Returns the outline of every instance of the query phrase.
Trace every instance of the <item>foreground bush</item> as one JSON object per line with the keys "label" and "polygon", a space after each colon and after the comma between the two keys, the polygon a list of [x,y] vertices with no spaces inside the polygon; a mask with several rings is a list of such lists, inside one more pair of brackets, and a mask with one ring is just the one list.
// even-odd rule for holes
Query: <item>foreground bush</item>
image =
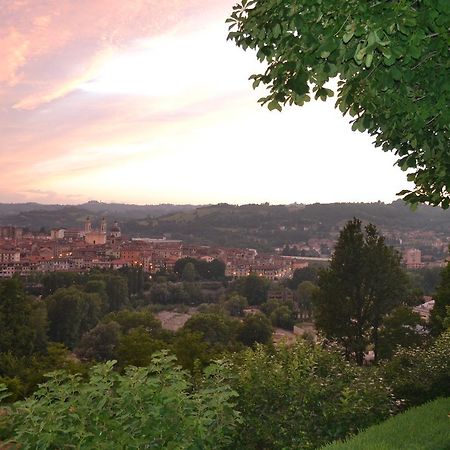
{"label": "foreground bush", "polygon": [[19,444],[20,449],[56,449],[71,448],[94,449],[138,449],[142,448],[157,449],[219,449],[231,442],[234,429],[240,419],[233,407],[236,394],[224,382],[220,375],[221,367],[217,365],[210,366],[197,389],[193,388],[186,373],[174,364],[175,358],[161,352],[154,356],[150,365],[145,368],[128,368],[123,376],[113,370],[113,362],[97,365],[91,370],[89,382],[84,382],[79,376],[58,372],[49,375],[49,380],[44,384],[28,399],[2,411],[3,429],[10,427],[10,441]]}
{"label": "foreground bush", "polygon": [[237,408],[242,414],[243,422],[239,427],[237,439],[234,444],[234,448],[251,449],[314,449],[332,440],[347,436],[386,418],[395,410],[394,401],[390,391],[382,379],[374,377],[371,369],[358,367],[345,361],[340,353],[301,342],[292,347],[282,347],[271,352],[261,347],[254,350],[248,350],[237,356],[231,365],[229,374],[233,387],[238,393]]}
{"label": "foreground bush", "polygon": [[440,335],[432,345],[407,349],[400,349],[391,360],[381,367],[381,373],[393,387],[396,398],[404,401],[406,406],[419,405],[438,397],[445,397],[450,396],[450,330]]}
{"label": "foreground bush", "polygon": [[406,450],[448,450],[450,446],[450,430],[448,414],[450,410],[450,398],[444,398],[410,410],[400,415],[390,419],[365,431],[343,443],[336,443],[328,445],[322,450],[381,450],[385,449]]}

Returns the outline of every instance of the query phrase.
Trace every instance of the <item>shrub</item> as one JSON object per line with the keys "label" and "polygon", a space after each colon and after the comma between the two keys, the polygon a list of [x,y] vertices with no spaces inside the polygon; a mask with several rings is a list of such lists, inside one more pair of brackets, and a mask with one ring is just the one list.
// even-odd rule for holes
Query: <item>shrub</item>
{"label": "shrub", "polygon": [[236,355],[229,370],[229,374],[233,387],[238,393],[238,409],[242,414],[243,419],[234,448],[257,449],[313,449],[331,440],[344,437],[386,418],[393,412],[395,405],[390,390],[381,379],[374,376],[371,369],[358,367],[346,362],[339,352],[300,342],[292,347],[282,347],[269,351],[261,346]]}
{"label": "shrub", "polygon": [[428,346],[404,349],[400,349],[391,360],[381,367],[381,372],[392,386],[396,397],[403,400],[408,406],[421,404],[440,396],[450,396],[450,330],[440,336],[434,343]]}
{"label": "shrub", "polygon": [[[186,372],[174,365],[175,357],[168,356],[164,351],[154,356],[150,365],[145,368],[129,367],[123,376],[113,370],[114,361],[98,365],[91,370],[89,382],[83,382],[80,376],[57,372],[49,374],[49,379],[29,399],[14,404],[1,419],[12,424],[13,429],[10,442],[17,443],[23,448],[90,448],[94,449],[141,448],[218,449],[231,442],[234,428],[240,419],[234,408],[235,391],[223,384],[220,365],[212,365],[205,374],[198,389],[194,390]],[[2,396],[0,385],[0,401]]]}

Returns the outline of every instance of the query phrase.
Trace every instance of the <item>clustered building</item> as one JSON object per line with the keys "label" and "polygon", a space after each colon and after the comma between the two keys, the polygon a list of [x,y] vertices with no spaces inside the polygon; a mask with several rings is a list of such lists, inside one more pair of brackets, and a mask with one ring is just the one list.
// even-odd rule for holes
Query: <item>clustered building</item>
{"label": "clustered building", "polygon": [[[277,280],[291,277],[294,270],[306,267],[311,260],[325,262],[329,260],[328,256],[335,242],[329,239],[311,239],[306,243],[299,243],[294,246],[307,256],[285,256],[282,248],[276,250],[276,254],[258,253],[255,249],[232,248],[223,248],[186,244],[179,240],[168,239],[134,238],[129,239],[123,236],[119,225],[116,221],[108,230],[106,218],[102,218],[97,228],[87,216],[83,229],[71,228],[56,228],[51,230],[50,234],[25,232],[22,228],[11,226],[0,226],[0,278],[8,278],[17,273],[24,277],[36,273],[59,271],[84,271],[95,267],[117,269],[128,266],[138,266],[150,274],[163,270],[171,271],[179,258],[190,257],[210,261],[217,258],[225,263],[225,275],[229,277],[242,277],[254,274],[273,280]],[[403,263],[409,270],[436,265],[444,266],[445,261],[427,261],[420,249],[408,247],[403,249]],[[394,235],[390,239],[399,244]],[[324,247],[327,251],[321,252]]]}
{"label": "clustered building", "polygon": [[291,277],[294,270],[307,266],[308,262],[296,257],[266,254],[258,254],[256,250],[236,248],[218,248],[186,244],[179,240],[168,239],[134,238],[129,239],[123,236],[120,227],[116,221],[109,230],[105,218],[101,219],[98,228],[94,225],[88,216],[82,229],[60,228],[52,229],[49,234],[32,234],[19,227],[0,227],[0,278],[8,278],[16,274],[26,277],[36,273],[60,271],[85,271],[94,268],[104,268],[117,269],[129,266],[141,267],[145,272],[152,274],[162,270],[171,271],[178,260],[184,257],[191,257],[211,262],[214,258],[224,262],[226,266],[226,276],[233,277],[247,276],[252,273],[274,280]]}

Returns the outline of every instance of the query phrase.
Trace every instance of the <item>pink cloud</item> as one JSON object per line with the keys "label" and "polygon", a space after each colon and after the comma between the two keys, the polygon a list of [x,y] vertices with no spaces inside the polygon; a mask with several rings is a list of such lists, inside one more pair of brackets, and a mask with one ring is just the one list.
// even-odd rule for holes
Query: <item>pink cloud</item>
{"label": "pink cloud", "polygon": [[0,83],[4,83],[9,86],[13,86],[19,82],[20,78],[19,69],[25,64],[29,47],[29,41],[19,32],[16,29],[12,28],[1,34],[0,37],[0,59],[2,63],[0,66]]}
{"label": "pink cloud", "polygon": [[[178,25],[191,16],[205,14],[217,5],[224,4],[225,0],[210,0],[206,9],[204,0],[135,0],[131,1],[115,0],[21,0],[8,2],[0,12],[0,29],[6,30],[0,34],[0,100],[19,109],[32,109],[61,97],[74,90],[78,85],[86,80],[105,55],[128,45],[134,40],[156,35]],[[64,56],[67,50],[70,52],[70,60]],[[13,92],[9,91],[13,86],[17,87]]]}

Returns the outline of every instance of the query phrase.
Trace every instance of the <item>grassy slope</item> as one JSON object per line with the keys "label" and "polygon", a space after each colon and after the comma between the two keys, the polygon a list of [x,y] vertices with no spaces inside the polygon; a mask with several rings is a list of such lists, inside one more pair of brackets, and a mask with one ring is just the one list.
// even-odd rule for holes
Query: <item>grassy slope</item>
{"label": "grassy slope", "polygon": [[411,409],[378,425],[374,426],[344,442],[338,442],[325,446],[321,450],[450,450],[450,397],[448,398],[440,399],[419,407]]}

